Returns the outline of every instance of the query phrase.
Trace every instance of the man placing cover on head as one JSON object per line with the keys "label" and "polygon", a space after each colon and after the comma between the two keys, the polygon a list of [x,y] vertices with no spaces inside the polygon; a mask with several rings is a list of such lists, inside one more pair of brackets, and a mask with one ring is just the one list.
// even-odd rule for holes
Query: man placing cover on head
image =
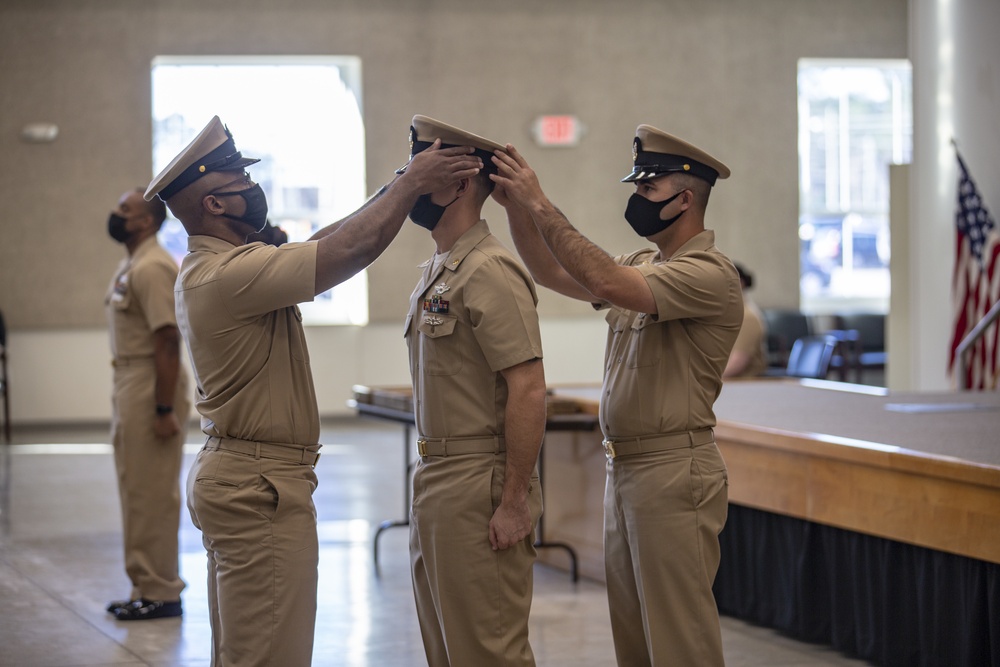
{"label": "man placing cover on head", "polygon": [[491,233],[480,212],[492,189],[490,156],[502,145],[418,114],[411,125],[411,162],[403,169],[407,172],[434,143],[472,146],[487,164],[482,173],[451,183],[419,198],[409,214],[412,221],[429,231],[437,247],[434,256],[422,265],[423,274],[411,296],[405,331],[413,384],[419,458],[414,466],[410,542],[413,585],[426,658],[431,667],[531,666],[535,664],[528,638],[528,619],[532,598],[532,568],[535,558],[534,529],[542,510],[536,463],[545,427],[545,384],[534,286],[528,272]]}
{"label": "man placing cover on head", "polygon": [[538,284],[607,309],[608,334],[600,416],[608,462],[605,501],[605,561],[612,629],[618,665],[630,667],[649,665],[722,665],[721,629],[711,587],[719,564],[718,536],[727,516],[727,470],[714,441],[714,403],[721,389],[723,371],[741,325],[743,307],[738,275],[732,263],[714,246],[714,232],[705,229],[705,211],[713,184],[730,173],[726,166],[702,150],[651,126],[639,125],[633,145],[634,169],[623,181],[636,183],[624,216],[634,231],[656,246],[613,258],[580,234],[544,194],[533,171],[512,145],[495,154],[499,174],[492,176],[506,208],[515,245]]}
{"label": "man placing cover on head", "polygon": [[188,476],[188,504],[194,524],[201,530],[208,557],[208,583],[214,666],[238,665],[306,666],[311,664],[316,607],[318,544],[312,494],[317,483],[313,468],[319,456],[319,419],[305,340],[298,306],[350,277],[373,261],[389,245],[418,196],[479,173],[480,162],[467,147],[438,150],[436,145],[352,215],[317,232],[309,241],[278,246],[245,240],[268,224],[266,195],[243,169],[259,160],[243,158],[227,129],[216,116],[150,185],[144,197],[161,197],[190,235],[176,286],[177,319],[191,358],[197,385],[196,404],[207,440]]}

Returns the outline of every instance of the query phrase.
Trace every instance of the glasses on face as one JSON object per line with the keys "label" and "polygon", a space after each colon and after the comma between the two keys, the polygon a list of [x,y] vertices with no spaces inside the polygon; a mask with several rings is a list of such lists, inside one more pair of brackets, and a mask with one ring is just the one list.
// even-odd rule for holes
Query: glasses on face
{"label": "glasses on face", "polygon": [[211,194],[218,196],[233,195],[241,192],[254,186],[255,184],[249,174],[244,171],[241,178],[221,186],[223,189],[232,187],[233,186],[245,185],[247,187],[237,190],[213,191]]}

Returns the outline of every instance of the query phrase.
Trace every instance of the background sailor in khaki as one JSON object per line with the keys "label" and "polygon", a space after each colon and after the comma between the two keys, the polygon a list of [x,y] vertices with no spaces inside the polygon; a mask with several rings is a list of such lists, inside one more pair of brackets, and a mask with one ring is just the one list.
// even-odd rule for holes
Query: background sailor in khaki
{"label": "background sailor in khaki", "polygon": [[711,587],[720,561],[718,537],[727,516],[727,470],[714,441],[714,402],[720,393],[722,373],[742,323],[742,300],[735,266],[714,246],[714,233],[704,228],[705,209],[715,179],[729,177],[729,168],[703,151],[652,126],[639,125],[633,148],[634,170],[623,180],[637,185],[624,214],[632,229],[656,246],[612,259],[578,232],[542,192],[535,174],[512,145],[494,157],[499,171],[493,178],[511,200],[506,207],[517,248],[537,282],[569,296],[609,308],[605,370],[600,417],[608,458],[605,503],[605,556],[610,613],[617,660],[622,667],[678,665],[703,667],[723,664],[720,625]]}
{"label": "background sailor in khaki", "polygon": [[182,612],[180,594],[185,585],[178,573],[178,534],[180,514],[180,490],[179,477],[190,399],[186,374],[180,367],[180,337],[175,319],[173,286],[178,270],[175,260],[157,243],[156,235],[166,215],[162,202],[145,202],[140,189],[124,193],[108,220],[108,235],[127,248],[128,256],[122,260],[110,284],[105,301],[113,359],[112,438],[122,512],[125,566],[132,587],[129,599],[111,602],[106,609],[120,620],[141,620],[179,616]]}
{"label": "background sailor in khaki", "polygon": [[[494,187],[485,172],[423,196],[409,214],[415,223],[431,231],[438,252],[422,266],[423,274],[411,296],[405,331],[412,375],[420,457],[414,468],[410,547],[414,592],[426,656],[430,667],[475,667],[535,665],[527,633],[531,605],[534,528],[541,513],[541,492],[535,467],[545,425],[545,388],[534,284],[510,251],[491,235],[480,209]],[[414,157],[438,138],[446,145],[472,145],[487,164],[499,144],[423,116],[414,116],[410,138]]]}
{"label": "background sailor in khaki", "polygon": [[463,149],[431,151],[353,215],[318,231],[308,242],[273,245],[245,240],[268,224],[265,192],[243,170],[258,160],[243,158],[227,129],[216,116],[150,185],[145,197],[160,196],[184,225],[190,239],[177,284],[177,318],[190,353],[197,382],[197,404],[208,439],[188,477],[188,506],[208,554],[208,583],[214,666],[306,666],[311,664],[315,619],[318,554],[315,508],[311,498],[317,482],[313,468],[318,458],[319,418],[306,345],[298,306],[346,279],[373,261],[394,237],[418,195],[477,172],[479,161]]}
{"label": "background sailor in khaki", "polygon": [[742,289],[744,305],[744,319],[738,336],[723,374],[723,378],[740,377],[752,377],[763,375],[767,369],[767,329],[763,313],[748,293],[753,285],[753,275],[739,263],[735,263]]}

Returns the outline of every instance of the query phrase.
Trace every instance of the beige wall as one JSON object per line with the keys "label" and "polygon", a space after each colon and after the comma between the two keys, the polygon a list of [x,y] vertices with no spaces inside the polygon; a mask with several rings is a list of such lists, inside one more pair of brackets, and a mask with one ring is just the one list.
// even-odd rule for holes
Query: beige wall
{"label": "beige wall", "polygon": [[[3,94],[0,122],[0,185],[4,194],[3,236],[0,242],[0,304],[12,329],[102,326],[102,292],[121,251],[102,232],[107,213],[123,189],[147,182],[151,174],[150,61],[157,55],[250,54],[332,54],[361,56],[370,190],[375,190],[406,157],[408,120],[415,113],[425,113],[522,147],[552,198],[583,231],[612,252],[631,250],[639,242],[621,218],[630,188],[617,182],[630,166],[630,143],[637,123],[648,122],[690,139],[729,163],[735,176],[718,187],[708,214],[723,250],[757,270],[757,298],[764,306],[797,304],[796,63],[799,57],[906,57],[907,48],[907,0],[636,0],[631,2],[571,0],[512,0],[501,3],[460,1],[192,0],[5,0],[0,7],[0,78]],[[372,321],[398,320],[416,275],[412,268],[431,251],[423,231],[409,225],[370,273]],[[578,149],[541,149],[531,143],[529,128],[536,116],[547,113],[575,113],[589,130]],[[28,144],[19,139],[20,128],[35,121],[58,124],[60,137],[52,144]],[[586,310],[557,298],[545,298],[541,309],[544,315],[582,314]],[[249,104],[268,91],[228,89],[224,81],[203,95],[241,96]],[[501,231],[500,210],[490,202],[487,215]],[[287,132],[303,131],[289,115]]]}
{"label": "beige wall", "polygon": [[[150,62],[156,55],[354,55],[361,56],[369,190],[374,192],[406,157],[409,118],[421,112],[522,147],[553,199],[584,232],[613,253],[641,244],[621,218],[630,188],[617,181],[629,170],[631,138],[638,123],[651,123],[692,140],[730,164],[734,177],[719,184],[708,213],[721,248],[756,271],[755,299],[763,306],[797,305],[796,65],[798,57],[907,57],[908,0],[511,0],[501,3],[448,0],[2,0],[0,6],[0,186],[5,211],[0,219],[0,305],[11,329],[14,422],[107,419],[110,371],[101,302],[106,284],[122,252],[103,232],[107,213],[121,192],[151,177]],[[321,413],[341,412],[354,382],[407,383],[400,319],[417,273],[412,269],[432,251],[426,233],[409,224],[370,272],[371,327],[312,328],[308,333]],[[599,381],[603,320],[579,306],[541,290],[547,378],[553,382]],[[531,143],[529,127],[538,114],[575,113],[589,129],[578,149],[541,149]],[[22,126],[35,122],[55,122],[61,133],[53,144],[27,144],[18,139]],[[251,104],[267,91],[228,89],[223,82],[202,94],[238,96]],[[486,213],[501,238],[507,238],[499,210],[490,202]],[[303,131],[289,116],[287,132]]]}

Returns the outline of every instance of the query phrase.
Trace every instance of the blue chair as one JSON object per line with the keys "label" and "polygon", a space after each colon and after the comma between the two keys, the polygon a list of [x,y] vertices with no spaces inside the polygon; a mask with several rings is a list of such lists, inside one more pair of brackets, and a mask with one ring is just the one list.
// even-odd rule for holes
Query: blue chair
{"label": "blue chair", "polygon": [[792,377],[818,379],[825,379],[829,373],[831,359],[838,342],[836,337],[828,334],[821,334],[802,337],[796,340],[792,347],[786,369],[786,375]]}

